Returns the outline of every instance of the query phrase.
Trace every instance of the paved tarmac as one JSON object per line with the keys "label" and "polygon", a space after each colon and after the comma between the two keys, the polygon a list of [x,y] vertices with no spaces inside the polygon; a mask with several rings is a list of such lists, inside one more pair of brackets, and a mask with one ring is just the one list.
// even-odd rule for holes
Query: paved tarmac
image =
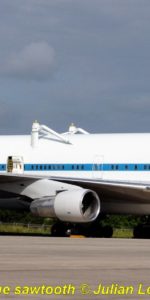
{"label": "paved tarmac", "polygon": [[[150,286],[150,240],[116,239],[60,238],[42,237],[0,236],[0,299],[35,299],[39,300],[48,299],[73,299],[77,300],[88,299],[120,299],[150,299],[150,294],[137,295],[140,293],[146,293],[146,286]],[[109,295],[102,295],[102,286],[104,286],[106,291],[107,286],[110,286],[109,291]],[[37,296],[32,288],[36,287]],[[126,295],[119,295],[123,293],[123,290]],[[129,285],[130,289],[126,290]],[[10,290],[6,286],[10,288]]]}

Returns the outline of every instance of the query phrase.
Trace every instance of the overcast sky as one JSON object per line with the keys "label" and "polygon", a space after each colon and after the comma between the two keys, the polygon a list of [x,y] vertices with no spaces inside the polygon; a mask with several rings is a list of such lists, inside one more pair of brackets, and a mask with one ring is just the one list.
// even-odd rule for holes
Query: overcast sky
{"label": "overcast sky", "polygon": [[0,0],[0,134],[10,133],[14,134],[31,132],[32,121],[36,119],[41,123],[61,132],[65,131],[71,122],[91,132],[150,132],[150,0],[12,0]]}

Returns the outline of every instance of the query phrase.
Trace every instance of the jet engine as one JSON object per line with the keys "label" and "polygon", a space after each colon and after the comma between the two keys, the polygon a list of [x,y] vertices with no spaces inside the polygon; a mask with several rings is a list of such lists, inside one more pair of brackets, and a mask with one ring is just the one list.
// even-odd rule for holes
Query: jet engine
{"label": "jet engine", "polygon": [[37,216],[44,217],[58,218],[59,220],[67,222],[81,223],[85,223],[90,222],[95,220],[99,214],[100,210],[100,200],[98,196],[94,191],[86,189],[76,189],[74,190],[64,191],[60,192],[54,197],[43,199],[38,199],[33,201],[30,206],[30,209],[33,214]]}

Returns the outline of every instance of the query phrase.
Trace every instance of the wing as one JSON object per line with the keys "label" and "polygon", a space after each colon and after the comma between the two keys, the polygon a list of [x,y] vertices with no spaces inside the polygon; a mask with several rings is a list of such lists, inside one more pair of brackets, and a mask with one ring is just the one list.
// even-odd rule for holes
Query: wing
{"label": "wing", "polygon": [[9,209],[25,210],[29,210],[29,207],[32,200],[28,195],[22,195],[22,192],[26,185],[27,186],[28,186],[32,184],[40,178],[35,178],[20,175],[10,174],[11,175],[5,174],[1,174],[0,172],[0,208]]}
{"label": "wing", "polygon": [[84,188],[88,188],[96,192],[100,198],[101,204],[101,213],[115,213],[137,214],[139,215],[150,214],[150,182],[121,181],[117,181],[96,180],[92,179],[72,178],[64,178],[52,177],[53,180],[64,182],[70,184],[77,185]]}
{"label": "wing", "polygon": [[[97,193],[100,199],[101,203],[101,208],[103,213],[117,213],[150,214],[150,186],[149,182],[120,181],[110,181],[89,179],[64,177],[58,177],[54,176],[45,178],[38,176],[23,175],[21,174],[17,175],[13,174],[0,174],[0,199],[7,198],[9,194],[11,198],[18,197],[19,203],[23,203],[23,208],[27,203],[27,207],[34,199],[43,199],[56,193],[56,191],[65,190],[72,188],[79,187],[92,190]],[[1,206],[2,200],[0,200],[0,208]]]}

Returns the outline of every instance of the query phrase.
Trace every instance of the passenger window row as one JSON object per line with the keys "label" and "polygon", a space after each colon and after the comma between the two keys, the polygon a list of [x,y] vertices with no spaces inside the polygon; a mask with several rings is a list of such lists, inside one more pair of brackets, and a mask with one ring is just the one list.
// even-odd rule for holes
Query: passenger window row
{"label": "passenger window row", "polygon": [[64,170],[64,165],[31,165],[31,170]]}
{"label": "passenger window row", "polygon": [[[93,164],[95,165],[89,164],[71,164],[66,165],[62,164],[45,164],[47,165],[41,164],[34,164],[28,165],[24,165],[24,169],[27,170],[33,170],[44,171],[52,170],[50,171],[57,170],[69,170],[75,171],[77,170],[81,171],[83,170],[88,171],[92,170],[97,171],[112,171],[110,170],[119,171],[132,171],[136,170],[139,171],[150,170],[150,164]],[[5,165],[0,165],[0,169],[3,170],[5,170]]]}
{"label": "passenger window row", "polygon": [[[40,170],[38,171],[43,170],[41,171],[46,170],[63,170],[65,169],[65,165],[40,165],[36,164],[38,165],[34,164],[36,165],[25,166],[27,165],[24,166],[25,170]],[[80,165],[76,164],[78,165],[72,165],[68,168],[66,169],[69,170],[69,169],[76,170],[84,170],[84,165]]]}
{"label": "passenger window row", "polygon": [[72,165],[72,170],[84,170],[84,165]]}
{"label": "passenger window row", "polygon": [[111,165],[111,170],[150,170],[150,165],[139,165],[135,164],[131,165],[126,164],[124,165]]}

